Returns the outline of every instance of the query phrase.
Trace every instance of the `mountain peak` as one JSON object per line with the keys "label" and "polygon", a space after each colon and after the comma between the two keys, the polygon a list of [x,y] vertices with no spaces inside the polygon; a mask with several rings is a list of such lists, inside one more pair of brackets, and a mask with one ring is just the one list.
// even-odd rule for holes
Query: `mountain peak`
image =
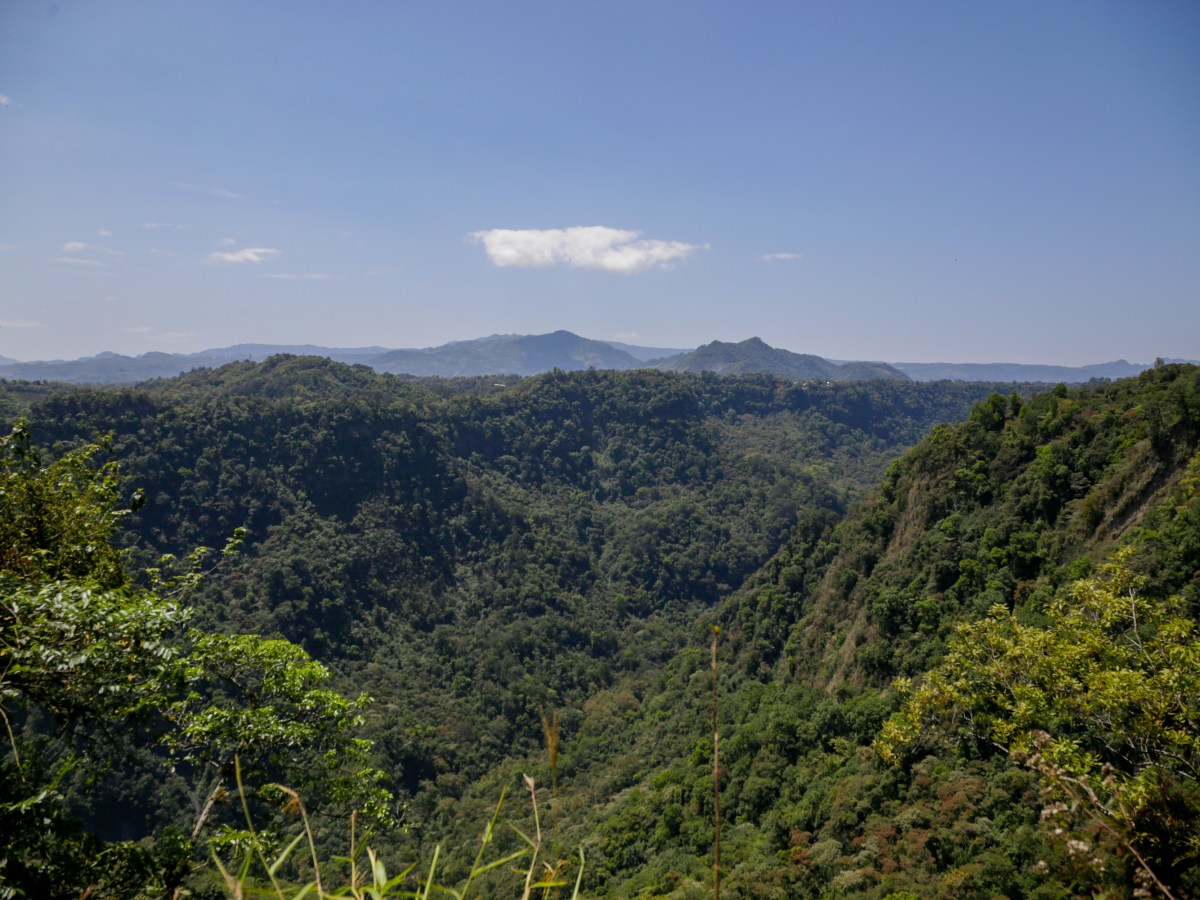
{"label": "mountain peak", "polygon": [[708,371],[725,374],[761,373],[795,380],[850,381],[879,379],[896,380],[908,380],[908,376],[886,364],[879,363],[851,362],[840,365],[813,355],[796,353],[772,347],[757,336],[735,343],[714,341],[691,352],[660,361],[656,367],[666,370],[696,372]]}

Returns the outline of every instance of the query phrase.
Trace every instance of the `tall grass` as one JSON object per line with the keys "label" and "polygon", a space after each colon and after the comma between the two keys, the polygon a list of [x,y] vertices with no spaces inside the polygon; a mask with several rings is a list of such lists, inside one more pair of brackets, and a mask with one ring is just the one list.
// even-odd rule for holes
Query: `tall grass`
{"label": "tall grass", "polygon": [[[239,766],[235,775],[248,830],[224,845],[238,858],[236,864],[213,853],[213,862],[228,896],[236,900],[271,898],[278,900],[332,900],[337,897],[358,900],[424,900],[446,896],[460,900],[481,895],[483,876],[495,873],[487,882],[488,897],[511,896],[524,900],[560,898],[572,883],[562,876],[562,864],[554,865],[541,857],[543,839],[535,780],[527,775],[523,776],[533,814],[534,832],[531,837],[511,822],[507,826],[525,846],[490,859],[507,790],[503,790],[491,817],[484,827],[470,872],[455,885],[438,881],[442,844],[436,845],[427,866],[412,862],[393,875],[374,849],[359,842],[356,815],[350,818],[348,855],[322,862],[303,800],[293,789],[278,785],[273,786],[285,800],[285,808],[299,815],[302,831],[276,853],[256,830],[247,803]],[[585,861],[583,847],[578,850],[579,864],[569,900],[580,898]],[[311,866],[312,879],[299,884],[282,873],[298,869],[302,865]]]}
{"label": "tall grass", "polygon": [[552,802],[557,796],[557,770],[559,750],[559,722],[557,710],[552,710],[549,718],[543,708],[539,708],[541,720],[551,773],[551,792]]}
{"label": "tall grass", "polygon": [[717,652],[720,627],[712,624],[711,665],[711,701],[713,752],[714,819],[715,823],[713,873],[714,871],[714,899],[720,900],[720,852],[721,828],[719,770],[719,743],[717,677],[718,671]]}

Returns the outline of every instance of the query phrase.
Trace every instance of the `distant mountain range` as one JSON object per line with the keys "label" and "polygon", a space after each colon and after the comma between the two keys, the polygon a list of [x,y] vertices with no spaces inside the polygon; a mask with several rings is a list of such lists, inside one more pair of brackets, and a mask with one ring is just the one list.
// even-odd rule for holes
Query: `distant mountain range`
{"label": "distant mountain range", "polygon": [[567,331],[560,330],[549,334],[529,336],[511,335],[457,342],[422,350],[401,349],[385,352],[366,362],[377,371],[396,374],[455,376],[498,374],[532,375],[554,369],[575,370],[592,368],[623,370],[642,367],[643,361],[630,353],[604,342],[586,339]]}
{"label": "distant mountain range", "polygon": [[1120,378],[1137,374],[1150,366],[1119,361],[1078,367],[1013,364],[898,363],[838,361],[771,347],[757,337],[736,343],[716,341],[692,350],[648,347],[587,339],[563,330],[541,335],[497,335],[421,349],[391,349],[382,347],[332,348],[313,345],[242,344],[187,354],[152,352],[134,357],[108,352],[75,360],[19,362],[0,356],[0,379],[39,380],[86,384],[123,384],[173,376],[199,368],[215,368],[237,360],[259,361],[276,354],[317,355],[348,364],[364,364],[380,372],[421,376],[531,375],[551,370],[658,368],[666,371],[715,372],[722,374],[763,373],[794,380],[959,380],[964,381],[1085,382],[1095,378]]}
{"label": "distant mountain range", "polygon": [[1006,363],[973,364],[927,363],[892,363],[895,367],[918,381],[951,380],[976,381],[1025,381],[1055,383],[1080,383],[1096,378],[1114,379],[1134,376],[1148,368],[1150,364],[1134,364],[1122,359],[1112,362],[1076,367]]}

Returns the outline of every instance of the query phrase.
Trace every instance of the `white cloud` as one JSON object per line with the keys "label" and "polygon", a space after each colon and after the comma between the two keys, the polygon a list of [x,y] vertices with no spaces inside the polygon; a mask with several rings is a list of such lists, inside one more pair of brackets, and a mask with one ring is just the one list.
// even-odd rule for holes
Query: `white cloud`
{"label": "white cloud", "polygon": [[50,260],[51,262],[76,266],[100,267],[104,264],[96,260],[82,258],[66,257],[55,257]]}
{"label": "white cloud", "polygon": [[613,339],[622,342],[628,342],[636,340],[640,337],[640,334],[636,332],[620,332],[615,334]]}
{"label": "white cloud", "polygon": [[35,321],[28,320],[0,319],[0,327],[18,329],[24,329],[40,327],[40,323]]}
{"label": "white cloud", "polygon": [[103,228],[96,231],[97,236],[106,238],[114,236],[113,234],[108,228]]}
{"label": "white cloud", "polygon": [[0,93],[0,107],[9,107],[13,105],[12,99],[6,95]]}
{"label": "white cloud", "polygon": [[270,273],[261,275],[263,278],[288,281],[312,281],[329,280],[332,276],[321,273]]}
{"label": "white cloud", "polygon": [[89,249],[89,245],[85,243],[77,241],[71,241],[63,245],[63,251],[69,253],[74,253],[83,251]]}
{"label": "white cloud", "polygon": [[232,264],[247,263],[260,263],[281,256],[281,251],[274,248],[245,248],[240,250],[227,252],[212,252],[205,259],[210,263],[228,263]]}
{"label": "white cloud", "polygon": [[761,255],[760,259],[767,262],[786,261],[795,260],[801,258],[801,254],[790,252],[780,252]]}
{"label": "white cloud", "polygon": [[228,237],[221,239],[217,241],[217,246],[234,246],[238,243],[235,239]]}
{"label": "white cloud", "polygon": [[240,195],[225,188],[219,187],[176,182],[176,187],[189,192],[207,194],[225,199],[240,199]]}
{"label": "white cloud", "polygon": [[684,242],[641,239],[641,232],[598,226],[579,226],[561,229],[495,229],[473,232],[468,237],[482,244],[488,256],[495,265],[502,267],[545,267],[563,263],[573,267],[629,274],[655,267],[669,268],[673,261],[686,257],[702,247]]}
{"label": "white cloud", "polygon": [[149,230],[169,229],[180,230],[186,227],[183,224],[169,223],[149,222],[143,224],[142,228]]}
{"label": "white cloud", "polygon": [[176,255],[171,251],[151,247],[148,251],[150,255],[161,257],[171,257]]}

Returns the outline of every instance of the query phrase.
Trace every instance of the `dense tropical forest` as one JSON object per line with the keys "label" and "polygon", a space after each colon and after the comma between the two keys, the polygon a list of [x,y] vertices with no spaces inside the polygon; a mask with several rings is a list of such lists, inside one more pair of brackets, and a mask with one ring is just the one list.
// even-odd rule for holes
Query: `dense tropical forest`
{"label": "dense tropical forest", "polygon": [[[421,864],[395,891],[470,882],[481,896],[518,896],[534,882],[507,873],[535,830],[541,891],[601,897],[710,897],[718,886],[723,897],[955,897],[1190,896],[1200,891],[1200,647],[1200,367],[1162,364],[1134,379],[1033,392],[1028,385],[886,381],[796,384],[769,377],[633,371],[554,372],[523,379],[404,379],[317,358],[276,356],[120,389],[0,382],[4,437],[0,500],[0,702],[8,743],[0,767],[0,891],[11,896],[229,896],[223,870],[286,892],[317,877],[351,879],[334,858],[369,845],[394,873]],[[482,834],[488,856],[511,864],[480,872]]]}

